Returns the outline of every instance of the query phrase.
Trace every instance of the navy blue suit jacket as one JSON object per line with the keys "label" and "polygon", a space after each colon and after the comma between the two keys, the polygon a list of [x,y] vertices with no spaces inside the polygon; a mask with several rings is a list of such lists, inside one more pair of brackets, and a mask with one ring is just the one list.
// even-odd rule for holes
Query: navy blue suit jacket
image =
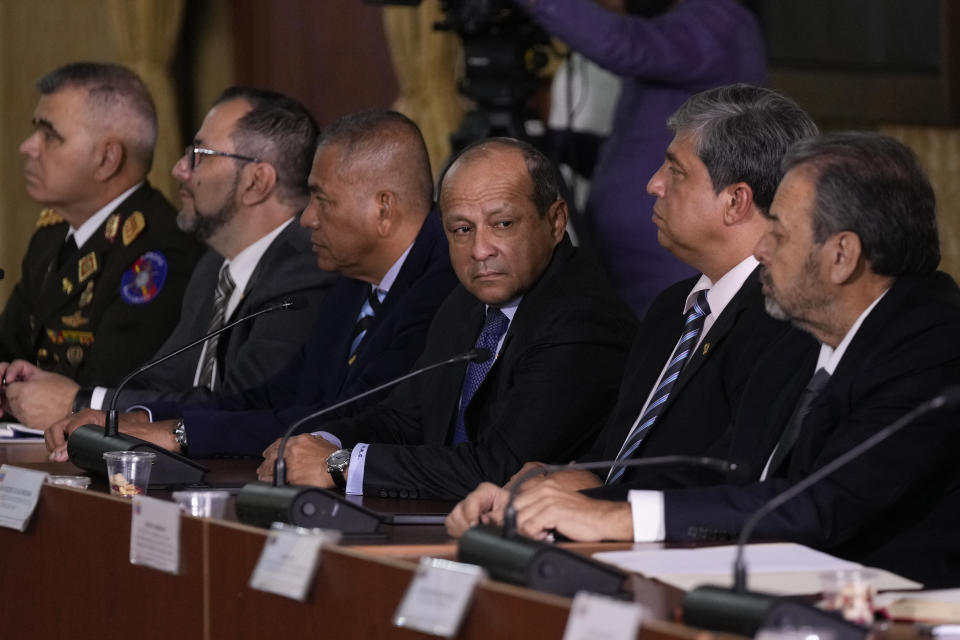
{"label": "navy blue suit jacket", "polygon": [[[374,322],[369,328],[352,361],[348,352],[352,341],[353,328],[370,288],[368,283],[341,277],[334,282],[324,300],[310,339],[305,347],[303,368],[283,372],[264,385],[242,396],[223,398],[186,406],[150,405],[155,420],[179,415],[185,420],[190,456],[207,457],[218,455],[258,455],[291,424],[305,415],[406,373],[423,350],[430,323],[438,307],[457,282],[449,262],[449,252],[438,214],[432,212],[426,219]],[[379,393],[343,409],[339,416],[352,413],[377,400]],[[292,406],[283,400],[291,388],[296,389],[296,401]]]}

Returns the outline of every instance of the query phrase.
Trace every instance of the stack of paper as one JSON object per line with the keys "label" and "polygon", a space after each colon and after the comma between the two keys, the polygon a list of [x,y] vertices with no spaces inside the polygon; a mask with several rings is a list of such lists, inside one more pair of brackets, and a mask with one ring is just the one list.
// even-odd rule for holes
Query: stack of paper
{"label": "stack of paper", "polygon": [[917,621],[937,623],[955,623],[960,624],[960,589],[948,589],[917,592],[891,592],[880,594],[875,599],[876,608],[883,611],[890,618],[896,620]]}
{"label": "stack of paper", "polygon": [[[732,569],[736,545],[712,547],[668,549],[656,548],[639,548],[627,551],[603,552],[595,554],[595,558],[626,570],[647,576],[686,590],[705,584],[732,586]],[[745,558],[748,571],[748,589],[782,595],[810,595],[822,592],[821,572],[857,568],[862,566],[801,545],[791,543],[747,544]],[[870,569],[874,574],[872,581],[877,590],[906,589],[920,589],[922,585],[880,569]]]}
{"label": "stack of paper", "polygon": [[0,441],[7,442],[35,442],[43,439],[43,431],[29,428],[24,425],[15,423],[0,423]]}

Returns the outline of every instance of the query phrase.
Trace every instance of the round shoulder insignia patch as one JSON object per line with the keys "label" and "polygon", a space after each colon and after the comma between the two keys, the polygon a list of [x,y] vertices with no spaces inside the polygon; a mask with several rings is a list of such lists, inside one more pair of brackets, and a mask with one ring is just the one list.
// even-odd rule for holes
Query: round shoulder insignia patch
{"label": "round shoulder insignia patch", "polygon": [[121,297],[128,304],[145,304],[154,299],[160,292],[165,282],[168,272],[168,262],[161,251],[149,251],[140,256],[123,275],[121,281]]}

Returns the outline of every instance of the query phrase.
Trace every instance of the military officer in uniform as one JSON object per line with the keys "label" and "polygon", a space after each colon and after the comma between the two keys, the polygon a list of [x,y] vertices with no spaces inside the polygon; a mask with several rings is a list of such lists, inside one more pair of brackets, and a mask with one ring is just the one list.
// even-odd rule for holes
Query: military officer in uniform
{"label": "military officer in uniform", "polygon": [[157,134],[156,110],[147,88],[135,73],[116,64],[72,63],[52,71],[37,81],[40,98],[33,117],[33,132],[19,147],[25,158],[24,176],[28,195],[44,207],[22,263],[22,274],[0,318],[0,375],[11,360],[20,357],[84,383],[114,384],[157,350],[178,320],[183,290],[202,247],[176,227],[176,211],[166,199],[146,182]]}

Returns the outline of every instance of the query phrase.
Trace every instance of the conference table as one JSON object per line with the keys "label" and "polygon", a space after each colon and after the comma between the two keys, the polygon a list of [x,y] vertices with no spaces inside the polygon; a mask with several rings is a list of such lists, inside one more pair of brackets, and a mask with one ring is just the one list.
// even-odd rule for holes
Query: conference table
{"label": "conference table", "polygon": [[[177,576],[130,563],[131,502],[109,494],[103,478],[95,478],[89,491],[44,484],[35,513],[25,532],[0,528],[0,638],[94,638],[101,640],[128,635],[140,638],[291,638],[324,635],[337,638],[428,637],[424,634],[393,626],[392,619],[422,556],[456,559],[456,545],[440,525],[388,525],[382,539],[344,539],[340,545],[324,546],[309,595],[303,603],[248,587],[268,531],[238,523],[231,509],[223,520],[182,516],[180,541],[181,571]],[[572,600],[490,580],[480,580],[458,638],[562,638]],[[656,581],[636,576],[630,579],[633,596],[653,613],[637,634],[644,640],[710,640],[726,636],[689,628],[677,622],[682,592]],[[0,444],[0,462],[61,475],[81,473],[73,464],[48,462],[43,444],[4,444]],[[211,480],[238,479],[255,480],[256,460],[218,460],[209,462]],[[630,547],[626,544],[569,544],[572,550],[583,553]],[[163,498],[170,494],[150,489],[148,495]]]}

